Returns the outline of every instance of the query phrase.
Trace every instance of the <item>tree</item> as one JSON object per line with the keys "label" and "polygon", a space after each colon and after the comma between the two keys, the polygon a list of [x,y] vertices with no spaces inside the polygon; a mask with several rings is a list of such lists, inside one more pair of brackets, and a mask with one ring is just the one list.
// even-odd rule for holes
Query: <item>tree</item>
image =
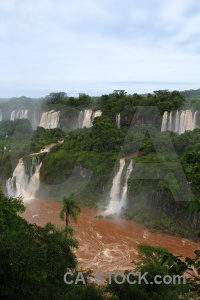
{"label": "tree", "polygon": [[67,94],[64,92],[59,92],[57,93],[51,93],[45,98],[47,99],[46,102],[47,105],[56,104],[65,104],[67,98]]}
{"label": "tree", "polygon": [[60,213],[60,217],[63,221],[65,217],[66,226],[67,228],[71,220],[73,220],[75,222],[77,221],[77,217],[80,213],[80,209],[78,205],[76,204],[75,199],[75,193],[73,192],[72,191],[68,197],[64,196],[62,200],[63,206],[63,207]]}
{"label": "tree", "polygon": [[23,212],[25,208],[21,200],[7,197],[0,191],[0,299],[8,300],[29,299],[65,299],[65,295],[71,288],[67,285],[63,284],[63,274],[68,271],[74,271],[76,267],[77,261],[76,257],[72,250],[78,247],[78,243],[70,236],[66,235],[64,231],[57,229],[54,225],[49,223],[43,227],[34,224],[30,224],[24,219],[17,214]]}

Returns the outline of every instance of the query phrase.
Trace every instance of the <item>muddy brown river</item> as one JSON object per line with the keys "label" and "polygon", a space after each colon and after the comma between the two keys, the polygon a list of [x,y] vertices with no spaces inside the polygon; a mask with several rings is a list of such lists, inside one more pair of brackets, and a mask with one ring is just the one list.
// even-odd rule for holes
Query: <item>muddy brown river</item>
{"label": "muddy brown river", "polygon": [[[80,216],[78,218],[77,224],[74,224],[75,230],[75,237],[79,243],[79,248],[76,252],[80,268],[104,272],[117,270],[118,271],[133,268],[132,260],[137,258],[138,249],[137,245],[143,242],[156,246],[166,247],[169,251],[176,255],[189,256],[193,256],[194,250],[200,248],[200,243],[196,243],[187,239],[169,236],[162,233],[152,233],[147,230],[140,224],[135,223],[131,221],[101,218],[102,219],[95,218],[95,216],[100,214],[100,212],[96,210],[86,208],[82,208]],[[57,227],[62,227],[66,224],[59,219],[59,213],[61,209],[61,203],[47,200],[33,200],[25,202],[26,212],[22,215],[30,222],[43,226],[48,222],[53,222]]]}

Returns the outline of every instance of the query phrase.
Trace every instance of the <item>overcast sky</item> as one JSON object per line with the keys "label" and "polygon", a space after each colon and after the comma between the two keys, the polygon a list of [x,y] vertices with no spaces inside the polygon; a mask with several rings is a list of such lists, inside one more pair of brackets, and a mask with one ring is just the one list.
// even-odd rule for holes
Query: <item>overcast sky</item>
{"label": "overcast sky", "polygon": [[37,94],[43,96],[43,92],[59,91],[76,90],[78,84],[83,87],[89,84],[98,87],[103,82],[121,82],[154,83],[174,84],[175,87],[192,88],[200,88],[200,0],[195,0],[0,0],[0,97],[7,96],[15,96]]}

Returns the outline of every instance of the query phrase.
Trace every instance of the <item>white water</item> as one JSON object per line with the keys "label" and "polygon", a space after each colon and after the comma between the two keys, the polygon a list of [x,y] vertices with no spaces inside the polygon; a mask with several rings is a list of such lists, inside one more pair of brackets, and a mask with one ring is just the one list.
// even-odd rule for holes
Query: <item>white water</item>
{"label": "white water", "polygon": [[193,123],[193,127],[196,128],[197,128],[196,122],[197,112],[197,110],[194,114]]}
{"label": "white water", "polygon": [[2,113],[0,109],[0,121],[2,121]]}
{"label": "white water", "polygon": [[100,110],[98,110],[94,112],[92,116],[92,120],[93,122],[94,118],[101,116],[102,116],[102,111]]}
{"label": "white water", "polygon": [[15,121],[17,119],[27,119],[28,117],[28,109],[24,110],[15,110],[11,112],[11,116],[10,119],[11,121]]}
{"label": "white water", "polygon": [[78,127],[81,128],[87,127],[88,128],[92,127],[92,123],[94,119],[94,118],[98,117],[102,115],[102,111],[100,110],[98,110],[94,112],[90,109],[87,109],[83,111],[80,111],[78,118]]}
{"label": "white water", "polygon": [[122,208],[126,208],[127,197],[128,183],[128,179],[132,171],[132,160],[127,168],[125,182],[121,192],[121,178],[123,170],[125,166],[125,159],[121,158],[123,159],[120,159],[120,165],[119,169],[117,173],[113,179],[113,182],[112,187],[110,191],[110,201],[108,206],[105,212],[103,213],[106,215],[114,214],[119,215],[122,209]]}
{"label": "white water", "polygon": [[39,126],[44,128],[46,129],[50,129],[57,128],[59,123],[60,111],[55,112],[53,109],[52,111],[46,112],[45,112],[42,114]]}
{"label": "white water", "polygon": [[197,128],[196,120],[197,112],[193,112],[190,110],[182,110],[184,111],[165,112],[164,111],[162,122],[161,131],[165,131],[168,130],[176,132],[179,134],[181,134],[189,130],[193,130],[196,128]]}
{"label": "white water", "polygon": [[121,118],[120,113],[116,115],[116,123],[118,127],[119,129],[120,127],[120,120]]}
{"label": "white water", "polygon": [[180,113],[178,110],[176,113],[175,129],[175,132],[178,132],[179,128],[180,120]]}
{"label": "white water", "polygon": [[173,130],[172,121],[172,112],[170,112],[169,115],[169,121],[168,130],[172,131]]}
{"label": "white water", "polygon": [[164,131],[168,130],[167,129],[167,124],[168,112],[164,112],[162,121],[161,132]]}
{"label": "white water", "polygon": [[36,191],[39,189],[40,182],[39,178],[39,174],[42,163],[41,163],[36,159],[33,158],[30,173],[28,176],[26,172],[24,164],[22,159],[20,159],[13,173],[12,177],[7,180],[6,184],[7,192],[8,196],[13,197],[21,197],[25,200],[30,200],[35,198]]}
{"label": "white water", "polygon": [[88,109],[84,111],[84,117],[82,125],[82,129],[84,127],[90,128],[92,125],[92,117],[93,111],[89,109]]}
{"label": "white water", "polygon": [[122,208],[126,208],[127,204],[127,198],[128,184],[128,180],[133,169],[132,162],[131,160],[130,162],[126,172],[125,184],[122,190],[122,194],[119,205],[119,211],[123,210],[122,209]]}
{"label": "white water", "polygon": [[22,197],[24,201],[25,200],[28,200],[35,199],[36,192],[39,190],[40,184],[40,171],[42,164],[39,159],[35,158],[34,155],[37,155],[41,153],[48,152],[50,151],[52,147],[53,147],[59,143],[64,143],[63,139],[62,141],[48,145],[45,146],[43,150],[42,148],[39,153],[35,153],[31,155],[32,157],[32,163],[29,175],[27,173],[22,159],[19,159],[19,161],[13,173],[12,177],[7,180],[6,184],[7,192],[8,196],[13,197]]}
{"label": "white water", "polygon": [[78,128],[82,128],[83,121],[84,115],[84,111],[80,111],[78,118]]}

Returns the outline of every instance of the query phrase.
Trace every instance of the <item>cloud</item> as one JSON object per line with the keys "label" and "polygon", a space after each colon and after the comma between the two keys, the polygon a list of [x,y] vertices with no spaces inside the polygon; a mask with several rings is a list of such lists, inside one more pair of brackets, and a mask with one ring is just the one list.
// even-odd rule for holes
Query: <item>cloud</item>
{"label": "cloud", "polygon": [[200,10],[200,3],[195,0],[143,0],[139,1],[133,0],[52,0],[0,0],[0,31],[1,53],[0,59],[1,67],[0,84],[13,87],[20,83],[24,87],[35,85],[35,87],[42,85],[47,86],[68,80],[118,81],[116,80],[151,81],[198,82],[200,72],[198,66],[200,60],[199,56],[200,50],[200,30],[199,26]]}

